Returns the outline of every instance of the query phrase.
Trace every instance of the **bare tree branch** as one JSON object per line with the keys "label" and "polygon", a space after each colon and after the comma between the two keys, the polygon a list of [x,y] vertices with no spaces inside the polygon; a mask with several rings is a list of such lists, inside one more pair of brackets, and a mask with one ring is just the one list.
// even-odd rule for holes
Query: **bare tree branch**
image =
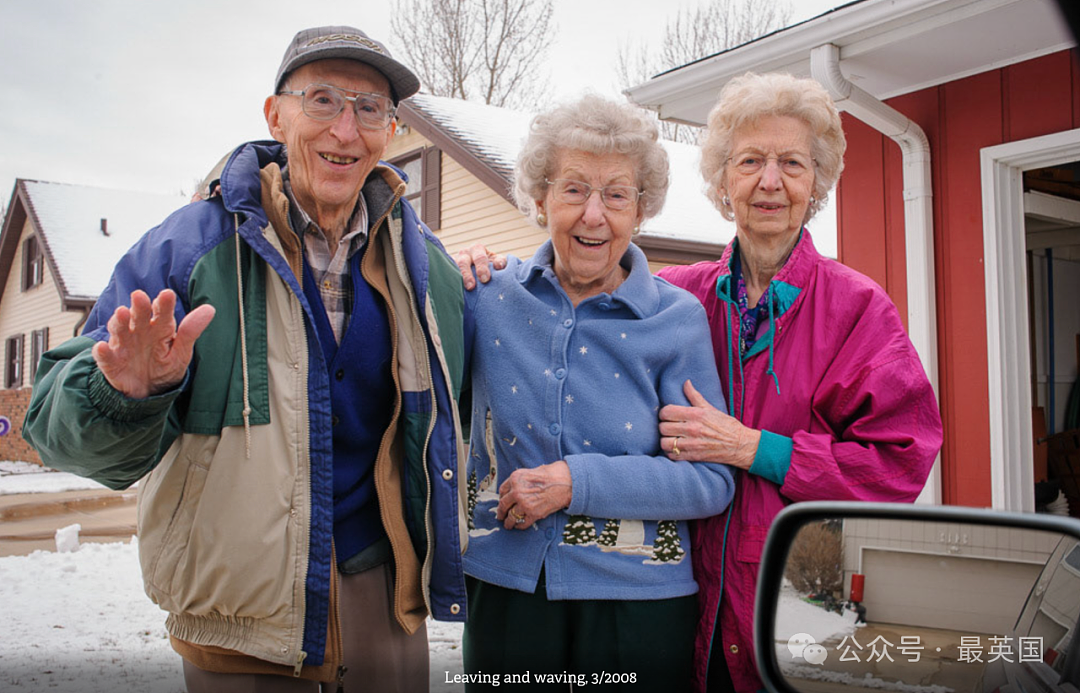
{"label": "bare tree branch", "polygon": [[548,85],[541,68],[552,41],[553,0],[403,0],[400,11],[391,18],[391,29],[396,40],[403,48],[404,56],[417,72],[426,90],[431,94],[479,101],[498,106],[527,106],[546,93]]}
{"label": "bare tree branch", "polygon": [[[666,24],[660,49],[655,51],[646,46],[621,43],[616,58],[617,85],[623,90],[646,81],[655,75],[737,46],[781,28],[790,21],[791,7],[785,2],[761,2],[757,0],[709,0],[693,9],[682,9]],[[665,121],[661,126],[663,138],[681,142],[696,143],[700,128]]]}

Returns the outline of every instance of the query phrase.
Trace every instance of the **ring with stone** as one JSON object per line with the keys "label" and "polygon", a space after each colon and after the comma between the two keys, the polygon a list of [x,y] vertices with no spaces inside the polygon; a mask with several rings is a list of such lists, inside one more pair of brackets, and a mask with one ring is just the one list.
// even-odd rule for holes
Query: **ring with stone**
{"label": "ring with stone", "polygon": [[511,515],[515,518],[515,524],[523,524],[525,521],[525,514],[520,514],[513,509],[510,510]]}

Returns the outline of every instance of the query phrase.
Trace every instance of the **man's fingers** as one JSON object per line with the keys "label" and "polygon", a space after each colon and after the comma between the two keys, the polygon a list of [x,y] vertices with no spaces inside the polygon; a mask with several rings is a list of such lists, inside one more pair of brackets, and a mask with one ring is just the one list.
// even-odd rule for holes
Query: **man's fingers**
{"label": "man's fingers", "polygon": [[487,283],[491,277],[491,272],[489,256],[487,249],[481,244],[476,244],[469,249],[470,260],[475,267],[476,278],[482,283]]}
{"label": "man's fingers", "polygon": [[462,275],[463,282],[465,290],[472,290],[476,285],[476,281],[473,275],[472,268],[472,262],[471,255],[465,250],[459,252],[454,256],[454,260],[458,267]]}
{"label": "man's fingers", "polygon": [[190,348],[210,323],[216,314],[216,309],[207,303],[194,309],[183,318],[176,332],[176,336],[173,343],[174,347]]}
{"label": "man's fingers", "polygon": [[489,261],[492,268],[500,270],[505,268],[507,264],[507,259],[505,255],[498,254],[489,251],[488,256]]}
{"label": "man's fingers", "polygon": [[171,289],[166,289],[161,291],[152,303],[152,319],[155,323],[159,323],[162,319],[169,320],[173,317],[176,303],[176,295]]}

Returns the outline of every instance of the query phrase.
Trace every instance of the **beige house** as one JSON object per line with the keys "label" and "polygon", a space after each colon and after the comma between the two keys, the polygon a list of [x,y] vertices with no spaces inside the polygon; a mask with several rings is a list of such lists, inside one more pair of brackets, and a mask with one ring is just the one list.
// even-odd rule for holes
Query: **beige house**
{"label": "beige house", "polygon": [[40,461],[35,452],[22,440],[21,430],[39,357],[43,352],[77,334],[121,255],[144,233],[186,202],[182,196],[131,192],[17,179],[0,235],[0,337],[3,341],[4,364],[0,392],[0,422],[0,460]]}
{"label": "beige house", "polygon": [[[402,103],[398,110],[399,130],[384,158],[404,170],[410,179],[408,196],[422,218],[452,253],[480,241],[496,252],[528,258],[548,237],[548,233],[529,222],[513,204],[510,191],[514,163],[533,114],[449,98],[419,94]],[[717,259],[734,233],[734,225],[724,220],[704,196],[698,169],[698,147],[666,142],[672,173],[667,202],[662,213],[645,223],[635,241],[646,253],[655,272],[661,266]]]}

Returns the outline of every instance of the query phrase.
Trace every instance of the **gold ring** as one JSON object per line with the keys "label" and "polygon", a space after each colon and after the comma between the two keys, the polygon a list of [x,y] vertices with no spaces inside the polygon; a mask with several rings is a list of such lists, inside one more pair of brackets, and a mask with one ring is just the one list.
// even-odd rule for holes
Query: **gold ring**
{"label": "gold ring", "polygon": [[525,522],[525,515],[517,512],[512,508],[510,511],[511,515],[516,519],[516,523],[520,524]]}
{"label": "gold ring", "polygon": [[673,445],[672,452],[678,457],[681,453],[678,447],[678,441],[681,436],[675,436],[673,440]]}

